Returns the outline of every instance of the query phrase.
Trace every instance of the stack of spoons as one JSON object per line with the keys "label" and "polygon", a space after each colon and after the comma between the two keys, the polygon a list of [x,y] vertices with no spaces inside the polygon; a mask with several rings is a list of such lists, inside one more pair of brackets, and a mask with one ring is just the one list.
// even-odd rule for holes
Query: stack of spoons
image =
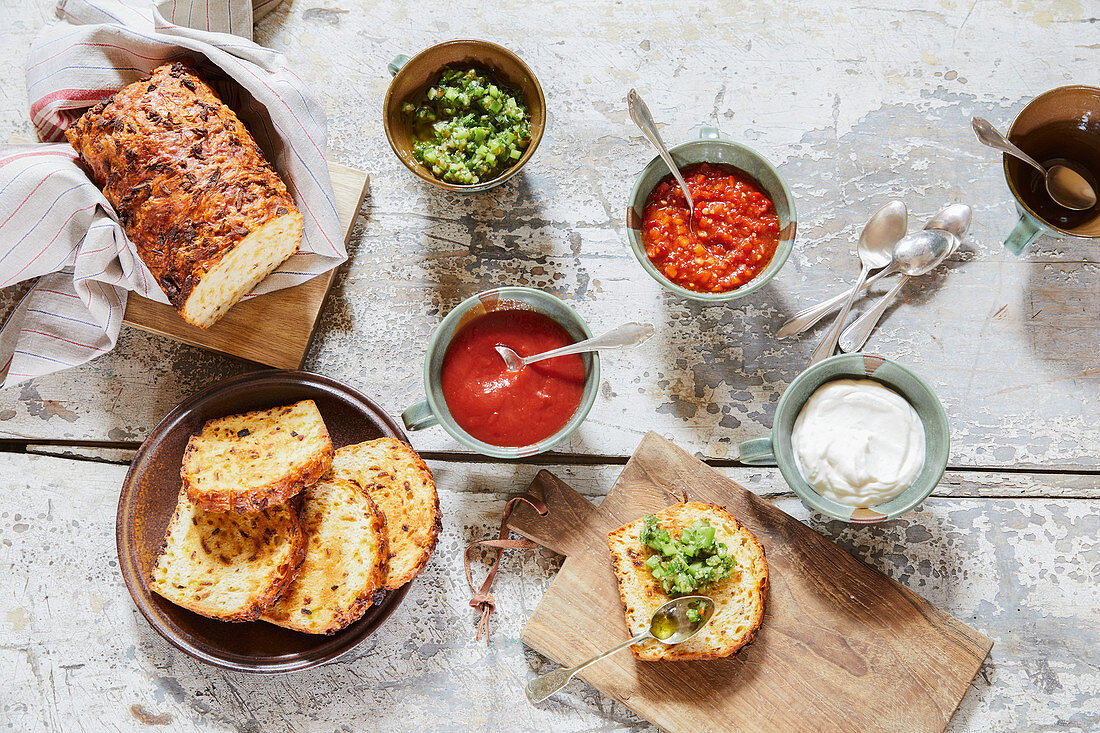
{"label": "stack of spoons", "polygon": [[[785,338],[805,331],[831,312],[839,308],[841,312],[811,356],[811,364],[832,356],[838,345],[844,353],[858,351],[863,347],[880,318],[910,278],[931,272],[957,249],[971,222],[972,208],[964,204],[951,204],[942,209],[927,222],[922,230],[907,234],[908,211],[902,201],[892,201],[873,215],[861,234],[857,250],[863,267],[859,278],[853,288],[797,313],[780,328],[776,338]],[[859,294],[880,280],[895,274],[901,274],[889,291],[845,329],[844,325],[852,305]]]}

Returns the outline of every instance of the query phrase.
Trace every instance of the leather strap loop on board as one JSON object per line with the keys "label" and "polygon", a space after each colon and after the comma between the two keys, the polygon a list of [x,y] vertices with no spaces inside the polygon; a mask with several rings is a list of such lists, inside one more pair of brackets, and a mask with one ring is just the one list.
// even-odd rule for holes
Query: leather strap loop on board
{"label": "leather strap loop on board", "polygon": [[[475,640],[479,640],[484,632],[487,646],[489,642],[488,627],[489,618],[495,609],[495,598],[490,590],[496,576],[504,549],[533,549],[539,546],[536,542],[525,539],[510,539],[507,523],[517,501],[523,501],[532,507],[540,516],[545,516],[549,511],[544,502],[528,494],[524,494],[509,499],[504,509],[498,538],[472,542],[466,548],[464,554],[464,564],[467,581],[473,595],[469,605],[481,613]],[[475,588],[472,577],[470,551],[479,546],[493,547],[499,550],[491,565],[488,573],[480,588]]]}

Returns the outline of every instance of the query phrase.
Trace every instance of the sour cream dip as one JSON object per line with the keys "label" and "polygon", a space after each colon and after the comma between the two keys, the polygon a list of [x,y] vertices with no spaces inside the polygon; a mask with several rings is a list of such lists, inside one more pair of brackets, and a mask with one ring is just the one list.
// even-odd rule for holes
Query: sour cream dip
{"label": "sour cream dip", "polygon": [[826,498],[852,507],[870,507],[893,499],[913,483],[921,472],[925,456],[925,438],[924,427],[914,408],[899,394],[876,381],[868,379],[838,379],[824,384],[813,393],[802,408],[790,436],[797,469],[813,489]]}

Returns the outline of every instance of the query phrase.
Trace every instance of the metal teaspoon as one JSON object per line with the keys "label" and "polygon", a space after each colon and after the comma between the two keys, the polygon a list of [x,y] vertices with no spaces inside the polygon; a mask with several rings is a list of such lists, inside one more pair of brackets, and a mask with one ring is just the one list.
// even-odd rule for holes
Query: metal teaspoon
{"label": "metal teaspoon", "polygon": [[[715,611],[715,602],[707,596],[684,596],[666,603],[656,611],[652,618],[649,628],[632,638],[571,668],[560,668],[537,677],[528,684],[525,690],[528,700],[534,704],[540,703],[565,686],[582,669],[624,648],[652,638],[669,645],[681,643],[695,635],[708,623]],[[699,613],[697,621],[688,621],[687,611],[693,608]]]}
{"label": "metal teaspoon", "polygon": [[959,240],[953,233],[937,229],[925,229],[906,236],[895,247],[894,255],[902,274],[888,292],[854,322],[843,334],[840,342],[841,350],[847,353],[859,350],[866,342],[871,332],[886,309],[910,278],[925,274],[936,267],[958,246]]}
{"label": "metal teaspoon", "polygon": [[[790,318],[777,332],[776,338],[783,339],[803,332],[811,327],[822,318],[840,306],[852,291],[846,290],[820,303],[803,309]],[[972,210],[967,204],[950,204],[942,209],[925,225],[924,229],[940,229],[950,232],[961,239],[969,229]],[[880,279],[899,272],[895,262],[868,277],[862,289],[866,290]],[[841,342],[843,350],[844,335],[842,333]]]}
{"label": "metal teaspoon", "polygon": [[895,243],[904,236],[907,225],[907,209],[903,202],[895,200],[882,207],[871,218],[861,233],[857,249],[862,266],[859,277],[836,319],[821,342],[811,354],[810,365],[815,364],[833,355],[851,307],[866,280],[871,269],[889,266],[893,260],[892,249]]}
{"label": "metal teaspoon", "polygon": [[509,347],[498,345],[494,348],[503,359],[508,371],[515,372],[532,363],[556,357],[605,349],[616,349],[633,347],[649,339],[655,333],[653,324],[632,322],[618,327],[599,336],[566,346],[530,356],[523,357]]}
{"label": "metal teaspoon", "polygon": [[1078,211],[1091,209],[1097,202],[1096,192],[1086,179],[1073,169],[1063,164],[1055,164],[1046,168],[1025,153],[1012,143],[985,119],[975,116],[972,120],[972,127],[979,141],[988,146],[1013,156],[1036,168],[1043,176],[1047,192],[1055,203],[1067,209]]}
{"label": "metal teaspoon", "polygon": [[689,229],[694,234],[695,205],[690,191],[675,162],[672,158],[663,141],[647,106],[635,89],[631,89],[627,96],[629,114],[635,123],[646,137],[654,146],[674,176],[686,198],[689,209]]}

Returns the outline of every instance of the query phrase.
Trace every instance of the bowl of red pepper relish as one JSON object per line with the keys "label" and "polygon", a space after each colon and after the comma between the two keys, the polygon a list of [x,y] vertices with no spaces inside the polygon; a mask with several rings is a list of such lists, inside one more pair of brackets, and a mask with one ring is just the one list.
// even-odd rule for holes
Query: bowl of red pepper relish
{"label": "bowl of red pepper relish", "polygon": [[443,319],[429,341],[424,374],[426,398],[405,410],[401,416],[408,430],[418,430],[438,424],[461,443],[479,453],[500,458],[518,458],[544,452],[565,439],[583,422],[595,401],[600,379],[600,361],[596,352],[550,359],[523,367],[518,372],[508,372],[495,346],[507,346],[524,357],[591,338],[591,332],[579,314],[559,298],[534,288],[506,287],[483,292],[464,301]]}
{"label": "bowl of red pepper relish", "polygon": [[746,296],[762,287],[778,272],[792,251],[797,225],[793,199],[781,175],[765,158],[746,146],[719,138],[715,129],[703,128],[699,139],[674,147],[670,151],[690,189],[696,206],[693,232],[685,196],[661,158],[655,157],[636,180],[627,213],[628,235],[634,254],[645,270],[665,288],[686,298],[708,302],[722,302]]}
{"label": "bowl of red pepper relish", "polygon": [[668,279],[686,289],[703,293],[726,293],[748,282],[766,268],[775,252],[779,237],[779,220],[772,201],[751,178],[732,166],[698,163],[681,170],[695,204],[694,228],[686,198],[672,174],[667,175],[649,195],[644,210],[642,238],[647,256]]}

